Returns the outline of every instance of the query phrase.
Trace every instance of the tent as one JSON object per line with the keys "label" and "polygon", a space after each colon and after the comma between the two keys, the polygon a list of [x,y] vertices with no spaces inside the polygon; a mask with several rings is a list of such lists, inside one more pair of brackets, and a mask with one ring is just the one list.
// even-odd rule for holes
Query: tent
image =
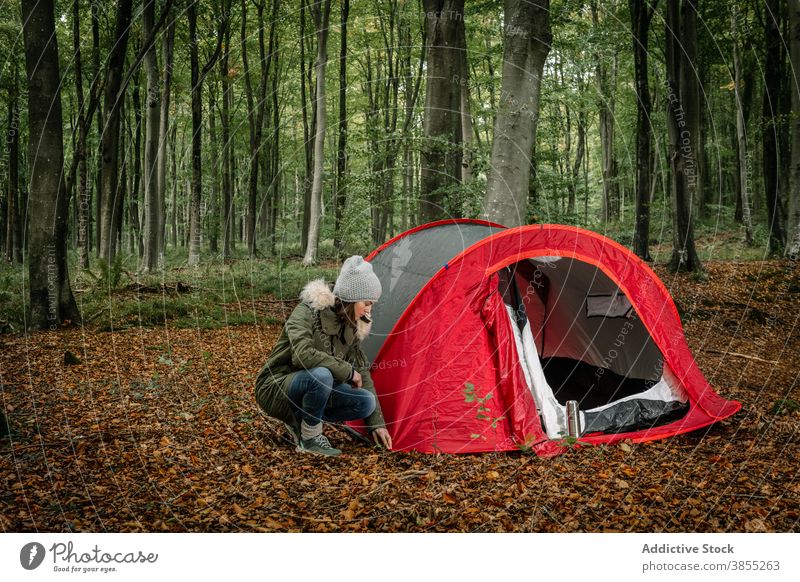
{"label": "tent", "polygon": [[[704,378],[687,345],[675,305],[663,284],[648,266],[622,245],[598,234],[571,226],[537,225],[509,228],[480,220],[445,220],[416,227],[391,239],[367,257],[383,285],[383,295],[373,307],[373,329],[363,346],[372,366],[372,376],[396,450],[458,453],[528,449],[544,456],[560,453],[568,434],[582,442],[598,444],[630,439],[636,442],[662,438],[704,427],[738,412],[741,404],[721,398]],[[569,431],[568,401],[577,401],[580,425]]]}

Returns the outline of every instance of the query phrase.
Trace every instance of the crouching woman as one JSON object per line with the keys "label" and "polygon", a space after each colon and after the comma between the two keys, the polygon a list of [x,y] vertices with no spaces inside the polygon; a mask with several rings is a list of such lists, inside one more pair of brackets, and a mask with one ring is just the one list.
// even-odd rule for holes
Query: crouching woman
{"label": "crouching woman", "polygon": [[298,450],[328,456],[338,456],[342,451],[333,447],[323,433],[323,422],[339,422],[363,419],[374,441],[387,448],[391,448],[391,437],[386,429],[369,370],[369,364],[361,346],[371,328],[371,306],[381,295],[381,285],[370,264],[358,255],[345,260],[333,289],[322,279],[309,282],[300,294],[301,302],[290,315],[274,348],[256,380],[256,400],[265,413],[284,422],[292,435]]}

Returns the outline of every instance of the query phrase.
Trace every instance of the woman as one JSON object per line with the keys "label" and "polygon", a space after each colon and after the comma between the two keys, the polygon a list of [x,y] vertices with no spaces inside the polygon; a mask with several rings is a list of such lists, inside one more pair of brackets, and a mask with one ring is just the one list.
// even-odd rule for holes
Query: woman
{"label": "woman", "polygon": [[339,455],[341,451],[333,447],[323,433],[323,421],[338,422],[363,419],[374,441],[388,449],[392,446],[391,437],[386,429],[369,371],[369,363],[360,345],[369,333],[371,325],[371,306],[381,295],[381,285],[370,264],[358,255],[346,259],[333,289],[322,279],[309,282],[300,294],[301,302],[290,315],[277,342],[256,381],[256,399],[261,408],[269,415],[284,421],[299,451],[329,456]]}

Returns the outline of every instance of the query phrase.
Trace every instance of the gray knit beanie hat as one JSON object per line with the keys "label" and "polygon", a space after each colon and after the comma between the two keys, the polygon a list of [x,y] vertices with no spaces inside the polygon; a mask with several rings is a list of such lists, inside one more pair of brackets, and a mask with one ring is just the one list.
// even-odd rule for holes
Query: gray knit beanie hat
{"label": "gray knit beanie hat", "polygon": [[344,302],[370,301],[374,302],[378,300],[382,292],[381,283],[373,271],[372,265],[364,260],[362,256],[354,255],[345,260],[335,284],[333,291],[334,295]]}

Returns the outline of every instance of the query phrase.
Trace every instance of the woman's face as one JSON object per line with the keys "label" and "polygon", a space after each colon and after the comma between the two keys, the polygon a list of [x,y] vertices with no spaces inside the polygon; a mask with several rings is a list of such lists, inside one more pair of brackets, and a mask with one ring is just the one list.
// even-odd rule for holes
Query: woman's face
{"label": "woman's face", "polygon": [[361,320],[366,316],[366,320],[371,322],[371,310],[373,303],[372,301],[359,301],[354,303],[354,313],[356,321]]}

